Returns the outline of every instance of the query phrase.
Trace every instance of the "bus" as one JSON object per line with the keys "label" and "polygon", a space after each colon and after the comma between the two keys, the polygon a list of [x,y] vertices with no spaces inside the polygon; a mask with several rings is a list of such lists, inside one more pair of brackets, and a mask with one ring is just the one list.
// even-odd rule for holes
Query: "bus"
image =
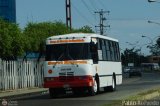
{"label": "bus", "polygon": [[106,91],[111,90],[109,91],[114,91],[116,90],[116,86],[122,83],[122,68],[120,56],[120,52],[118,40],[113,38],[96,34],[88,33],[72,33],[70,34],[69,34],[54,36],[47,38],[46,43],[46,55],[45,59],[44,82],[44,88],[49,88],[49,93],[51,97],[57,97],[61,92],[66,93],[66,91],[70,91],[75,94],[80,93],[84,93],[89,95],[92,96],[96,94],[100,91],[100,87]]}

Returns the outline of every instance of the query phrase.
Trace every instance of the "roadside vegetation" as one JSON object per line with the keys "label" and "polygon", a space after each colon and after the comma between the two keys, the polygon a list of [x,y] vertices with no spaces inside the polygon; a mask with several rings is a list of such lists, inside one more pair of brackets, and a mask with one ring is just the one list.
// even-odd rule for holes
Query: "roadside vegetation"
{"label": "roadside vegetation", "polygon": [[[150,53],[152,53],[148,56],[143,56],[145,55],[141,53],[141,48],[139,49],[137,49],[134,47],[130,49],[126,48],[121,54],[121,59],[123,67],[127,67],[129,63],[133,63],[134,65],[134,67],[139,67],[139,68],[141,67],[142,69],[142,64],[140,63],[151,63],[151,57],[153,56],[157,57],[155,56],[159,57],[160,55],[160,46],[157,45],[160,45],[160,43],[158,42],[154,45],[150,45],[146,46],[150,49]],[[151,65],[146,66],[143,70],[145,72],[150,72],[152,69],[152,71],[154,70],[158,72],[159,70],[160,72],[160,69],[156,68],[158,69],[153,69],[153,66]],[[160,60],[158,60],[157,63],[160,67]]]}
{"label": "roadside vegetation", "polygon": [[158,89],[154,89],[142,92],[136,95],[131,96],[126,98],[122,100],[116,100],[111,103],[102,105],[103,106],[125,106],[125,103],[128,101],[140,101],[153,100],[158,97],[160,97],[160,88],[156,88]]}
{"label": "roadside vegetation", "polygon": [[40,55],[40,56],[44,54],[45,48],[45,40],[47,37],[64,34],[75,32],[93,33],[91,32],[93,32],[91,28],[88,26],[84,26],[81,28],[75,29],[77,28],[72,28],[72,31],[69,31],[64,23],[60,21],[48,22],[44,22],[36,23],[30,22],[26,25],[24,29],[21,29],[18,24],[12,23],[10,23],[1,19],[0,20],[0,58],[2,58],[4,60],[15,60],[19,57],[24,57],[24,58],[30,53],[39,53]]}

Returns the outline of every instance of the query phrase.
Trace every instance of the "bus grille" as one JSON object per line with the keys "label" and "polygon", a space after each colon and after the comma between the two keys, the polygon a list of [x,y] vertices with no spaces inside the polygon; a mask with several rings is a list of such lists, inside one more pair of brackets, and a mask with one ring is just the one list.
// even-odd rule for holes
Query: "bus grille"
{"label": "bus grille", "polygon": [[59,80],[62,81],[73,81],[74,79],[74,73],[72,72],[62,72],[64,73],[59,73]]}

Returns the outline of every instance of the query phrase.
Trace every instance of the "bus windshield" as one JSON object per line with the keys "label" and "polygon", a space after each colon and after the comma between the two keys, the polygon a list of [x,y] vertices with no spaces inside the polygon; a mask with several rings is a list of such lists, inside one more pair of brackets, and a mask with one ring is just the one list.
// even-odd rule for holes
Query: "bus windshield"
{"label": "bus windshield", "polygon": [[72,60],[79,60],[90,59],[91,57],[89,51],[89,43],[71,43],[67,44],[58,44],[50,45],[46,45],[46,61],[57,61]]}

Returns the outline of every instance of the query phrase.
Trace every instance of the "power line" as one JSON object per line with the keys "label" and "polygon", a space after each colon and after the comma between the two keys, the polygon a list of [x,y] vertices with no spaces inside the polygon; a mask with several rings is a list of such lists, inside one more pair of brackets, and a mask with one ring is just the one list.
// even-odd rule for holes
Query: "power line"
{"label": "power line", "polygon": [[[149,19],[145,18],[147,19],[143,18],[114,18],[110,19],[107,20],[112,20],[115,21],[113,20],[118,21],[147,21]],[[155,19],[151,19],[154,20],[159,20],[159,18],[153,18]]]}
{"label": "power line", "polygon": [[84,15],[79,11],[77,7],[72,4],[72,6],[82,18],[90,24],[90,25],[94,26],[95,25],[91,22],[90,21],[89,19],[84,16],[86,15]]}
{"label": "power line", "polygon": [[101,0],[96,1],[106,10],[106,6],[104,4]]}
{"label": "power line", "polygon": [[96,22],[97,20],[95,17],[95,16],[90,8],[84,0],[82,0],[82,2],[88,10],[93,17],[93,18]]}
{"label": "power line", "polygon": [[82,2],[91,14],[93,15],[92,12],[87,4],[84,0],[82,0]]}
{"label": "power line", "polygon": [[97,6],[94,1],[95,0],[89,0],[94,10],[98,10],[97,7]]}

